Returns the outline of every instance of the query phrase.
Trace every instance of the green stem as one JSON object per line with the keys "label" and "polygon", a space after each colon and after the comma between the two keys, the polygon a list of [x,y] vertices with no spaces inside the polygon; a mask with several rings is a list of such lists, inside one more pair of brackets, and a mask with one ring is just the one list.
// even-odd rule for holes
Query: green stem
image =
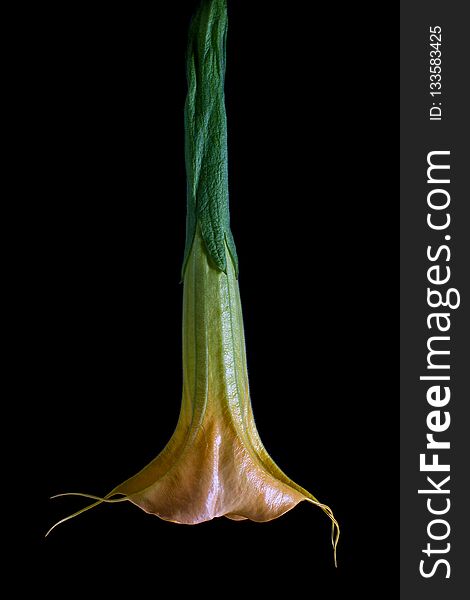
{"label": "green stem", "polygon": [[227,25],[227,0],[202,0],[190,26],[187,56],[187,70],[188,92],[185,107],[185,152],[187,179],[187,205],[186,238],[182,275],[184,274],[198,223],[206,250],[212,266],[220,271],[227,272],[225,245],[226,243],[238,277],[238,261],[235,246],[230,227],[228,179],[227,132],[224,91]]}

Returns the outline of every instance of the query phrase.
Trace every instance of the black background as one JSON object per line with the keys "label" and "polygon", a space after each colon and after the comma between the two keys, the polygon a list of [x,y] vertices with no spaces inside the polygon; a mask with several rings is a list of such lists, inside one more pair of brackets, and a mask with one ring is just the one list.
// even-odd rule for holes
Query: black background
{"label": "black background", "polygon": [[396,166],[390,159],[398,135],[392,103],[395,85],[389,14],[377,14],[373,32],[365,13],[308,11],[300,4],[230,2],[226,92],[232,229],[238,248],[252,401],[257,425],[266,448],[284,471],[333,509],[343,532],[338,549],[339,569],[334,569],[328,518],[307,503],[267,525],[221,519],[194,527],[167,524],[127,503],[100,507],[61,526],[44,541],[43,534],[53,522],[84,505],[80,498],[47,499],[56,492],[78,490],[102,495],[145,465],[165,445],[177,421],[181,388],[181,286],[179,279],[184,244],[185,182],[183,149],[184,59],[188,22],[197,2],[175,3],[155,8],[69,8],[29,15],[34,33],[27,59],[30,176],[37,199],[26,217],[34,233],[29,261],[32,298],[31,381],[35,400],[27,418],[38,435],[28,456],[28,475],[38,481],[37,518],[30,526],[41,588],[68,598],[69,590],[111,594],[131,584],[135,593],[163,595],[163,581],[179,592],[223,593],[225,585],[235,591],[326,593],[339,598],[341,589],[373,598],[384,581],[392,591],[398,589],[398,443],[395,347],[395,272],[393,264]]}

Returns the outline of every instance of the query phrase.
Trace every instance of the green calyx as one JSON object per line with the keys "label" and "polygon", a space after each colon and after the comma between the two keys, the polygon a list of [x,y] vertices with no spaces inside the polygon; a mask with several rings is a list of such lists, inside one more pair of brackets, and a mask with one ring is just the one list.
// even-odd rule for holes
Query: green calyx
{"label": "green calyx", "polygon": [[188,92],[185,105],[185,153],[187,180],[187,205],[186,240],[182,273],[183,278],[198,223],[207,253],[213,267],[227,273],[226,246],[238,277],[238,262],[235,245],[230,227],[228,180],[227,131],[224,92],[227,24],[227,9],[226,0],[202,0],[190,26],[187,56],[187,70]]}

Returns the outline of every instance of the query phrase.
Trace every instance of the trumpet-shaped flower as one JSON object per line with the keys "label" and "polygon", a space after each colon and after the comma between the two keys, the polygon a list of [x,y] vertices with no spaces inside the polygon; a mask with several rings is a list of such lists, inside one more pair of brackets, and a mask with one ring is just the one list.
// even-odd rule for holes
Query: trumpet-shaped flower
{"label": "trumpet-shaped flower", "polygon": [[226,0],[203,0],[191,24],[188,54],[188,94],[185,111],[188,188],[187,237],[183,271],[183,386],[181,410],[175,431],[166,446],[151,463],[102,498],[86,494],[77,494],[95,499],[94,503],[60,521],[57,525],[103,502],[130,501],[146,512],[175,523],[194,524],[224,516],[234,520],[248,519],[259,522],[275,519],[305,500],[320,507],[332,521],[332,540],[335,551],[340,531],[331,509],[317,500],[314,496],[287,477],[269,456],[260,438],[254,421],[250,399],[241,304],[238,282],[238,262],[229,223],[227,174],[226,129],[223,84],[225,68]]}

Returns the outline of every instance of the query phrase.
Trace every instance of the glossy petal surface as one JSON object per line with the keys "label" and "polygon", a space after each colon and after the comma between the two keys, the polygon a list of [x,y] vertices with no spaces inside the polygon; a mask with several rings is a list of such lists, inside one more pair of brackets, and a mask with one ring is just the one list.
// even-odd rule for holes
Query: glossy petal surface
{"label": "glossy petal surface", "polygon": [[227,274],[210,266],[201,236],[197,231],[188,261],[184,283],[183,346],[183,365],[184,377],[182,407],[176,429],[168,444],[155,460],[135,476],[113,490],[114,494],[123,494],[146,511],[175,522],[194,524],[224,515],[233,518],[247,518],[257,521],[266,521],[279,516],[310,495],[284,475],[271,459],[264,448],[254,422],[250,401],[242,317],[238,284],[231,259],[227,257]]}

